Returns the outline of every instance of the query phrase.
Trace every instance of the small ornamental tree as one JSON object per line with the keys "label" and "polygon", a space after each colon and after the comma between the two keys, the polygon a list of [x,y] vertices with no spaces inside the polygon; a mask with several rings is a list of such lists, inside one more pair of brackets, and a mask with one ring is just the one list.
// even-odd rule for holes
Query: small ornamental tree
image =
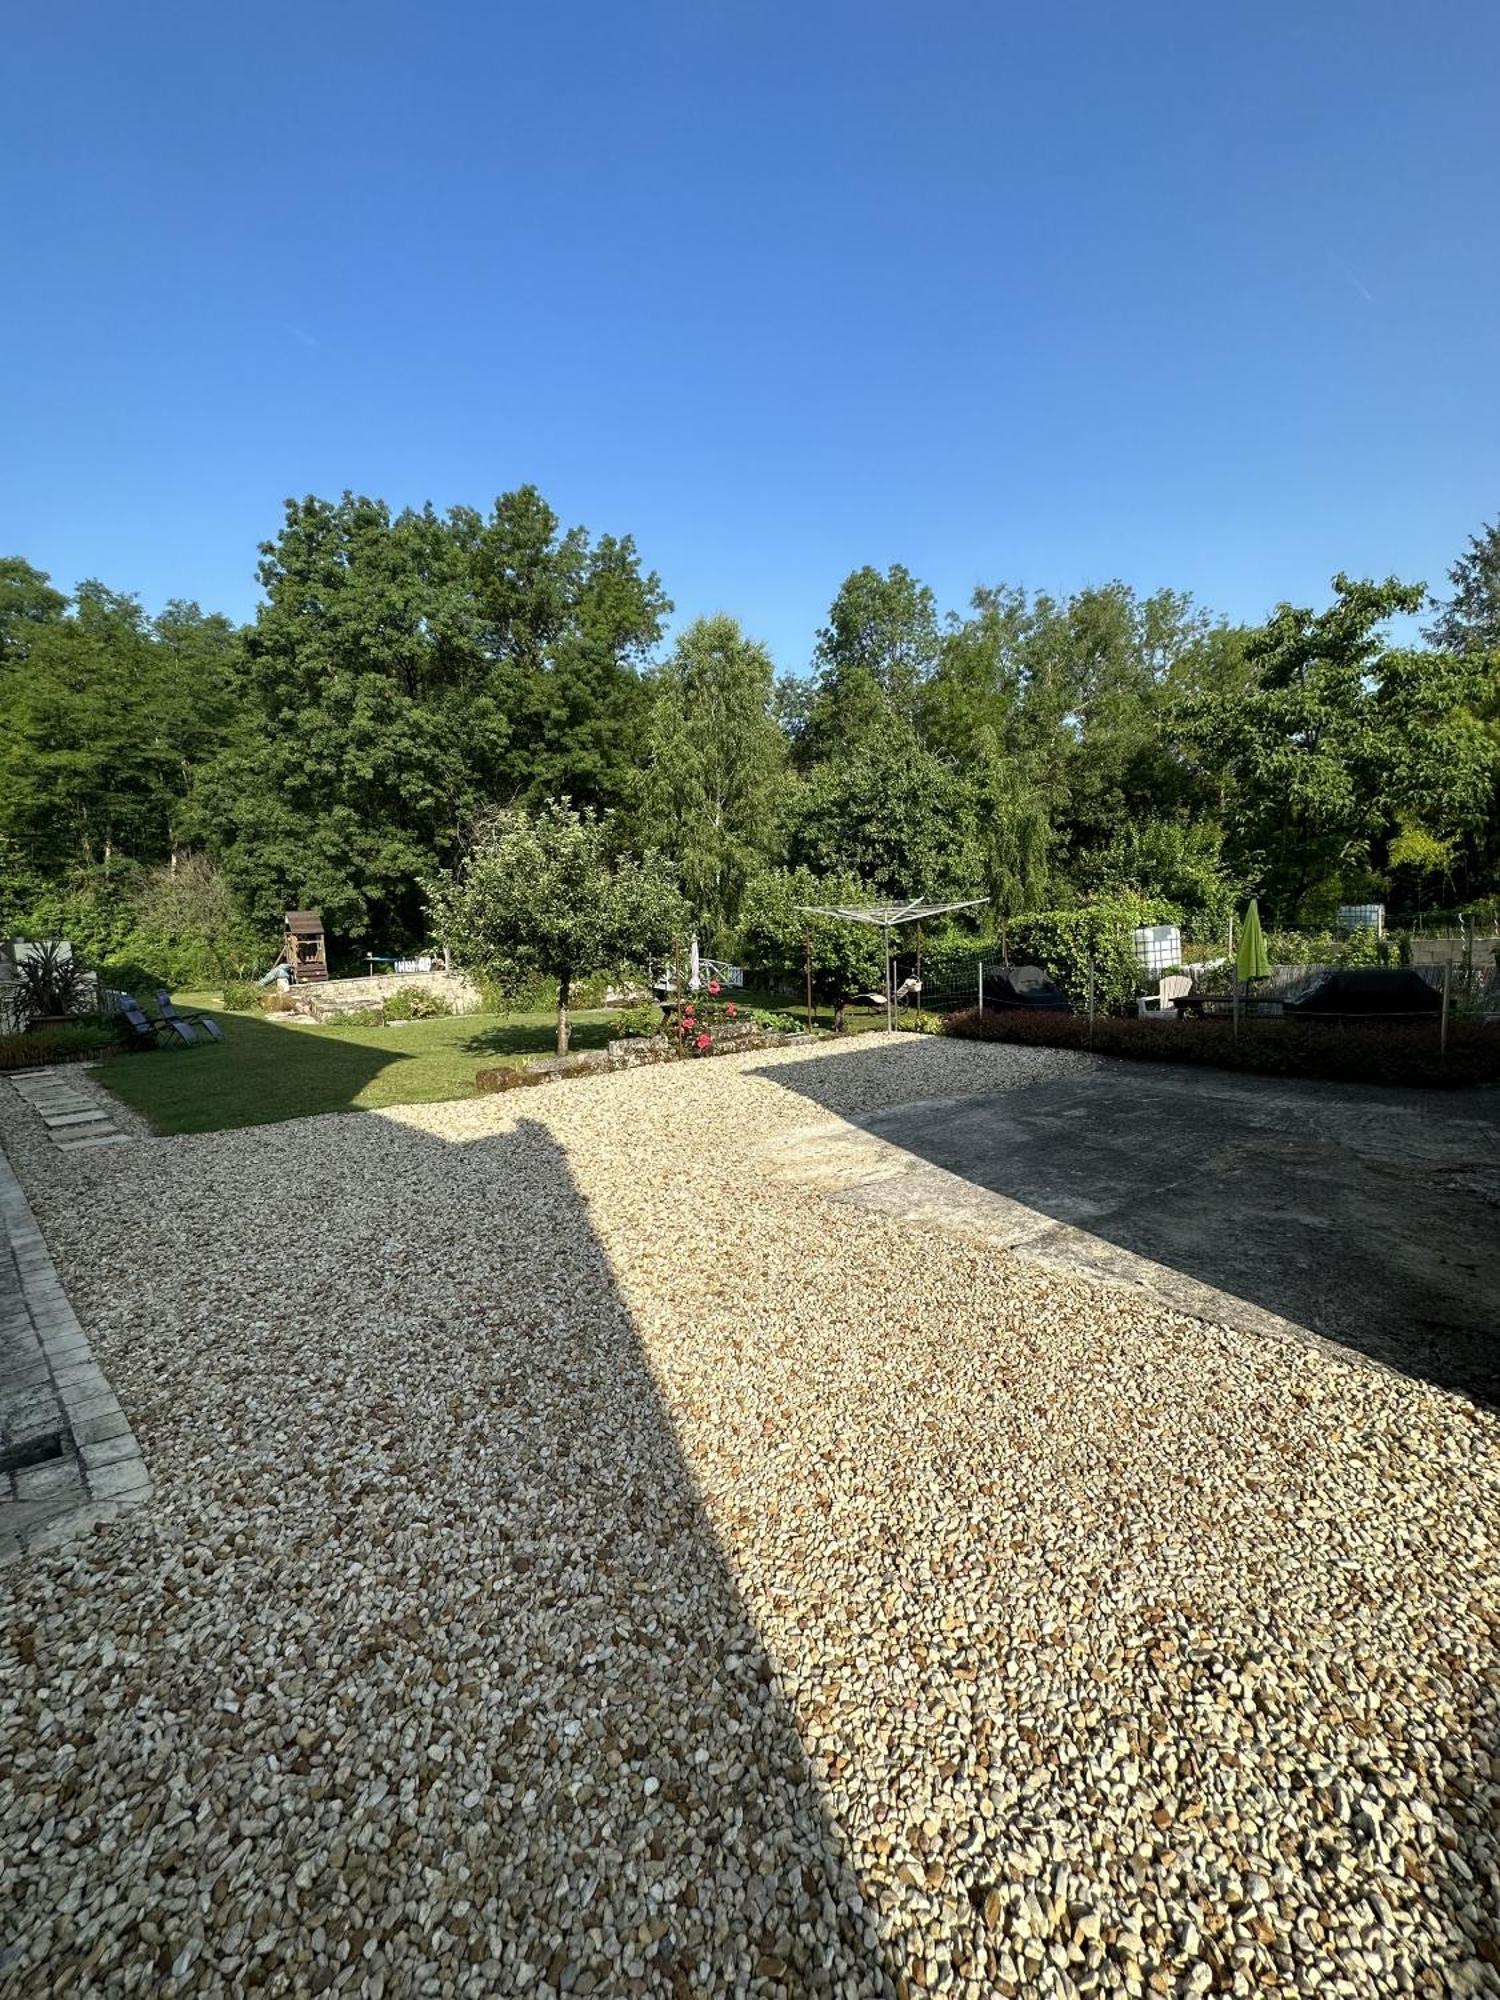
{"label": "small ornamental tree", "polygon": [[685,934],[686,912],[672,875],[657,857],[636,858],[615,849],[613,822],[560,801],[532,813],[516,808],[497,810],[481,823],[463,866],[427,885],[435,931],[462,965],[493,980],[503,991],[516,992],[540,975],[557,984],[557,1054],[568,1053],[570,990],[579,979],[628,966],[641,967],[665,953]]}

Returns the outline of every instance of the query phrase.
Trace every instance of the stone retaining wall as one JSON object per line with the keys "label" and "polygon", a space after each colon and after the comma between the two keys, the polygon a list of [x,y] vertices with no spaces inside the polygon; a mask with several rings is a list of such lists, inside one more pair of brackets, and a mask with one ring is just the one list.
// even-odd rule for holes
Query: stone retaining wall
{"label": "stone retaining wall", "polygon": [[803,1032],[780,1032],[756,1028],[753,1024],[727,1024],[711,1030],[711,1048],[688,1056],[671,1037],[662,1035],[611,1040],[604,1049],[579,1051],[560,1057],[533,1059],[521,1066],[495,1067],[476,1074],[476,1092],[486,1094],[535,1086],[552,1081],[613,1072],[679,1060],[695,1060],[703,1056],[736,1054],[765,1048],[814,1042],[819,1037]]}
{"label": "stone retaining wall", "polygon": [[316,1020],[377,1006],[398,992],[415,988],[445,997],[456,1015],[479,1011],[482,1004],[478,987],[463,974],[413,972],[361,976],[293,986],[287,992],[293,1004],[290,1011]]}

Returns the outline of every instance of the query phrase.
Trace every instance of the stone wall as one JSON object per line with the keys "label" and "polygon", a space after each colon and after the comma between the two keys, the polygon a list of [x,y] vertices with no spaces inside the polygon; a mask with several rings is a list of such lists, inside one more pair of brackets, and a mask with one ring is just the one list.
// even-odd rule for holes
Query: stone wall
{"label": "stone wall", "polygon": [[455,1014],[478,1012],[482,1004],[478,987],[463,974],[413,972],[369,975],[291,987],[288,991],[293,1013],[318,1020],[377,1006],[397,992],[416,988],[446,997]]}
{"label": "stone wall", "polygon": [[760,1029],[749,1023],[726,1023],[710,1031],[711,1047],[706,1051],[684,1054],[671,1036],[654,1036],[611,1040],[604,1049],[579,1051],[560,1057],[530,1059],[524,1066],[506,1066],[483,1070],[476,1075],[476,1091],[484,1095],[578,1077],[608,1073],[679,1060],[698,1060],[705,1056],[736,1054],[764,1048],[814,1042],[819,1037],[802,1032],[789,1033]]}

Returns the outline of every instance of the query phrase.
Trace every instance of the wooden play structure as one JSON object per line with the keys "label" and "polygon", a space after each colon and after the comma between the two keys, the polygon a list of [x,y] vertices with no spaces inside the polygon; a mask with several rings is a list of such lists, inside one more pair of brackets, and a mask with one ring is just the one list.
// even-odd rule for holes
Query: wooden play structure
{"label": "wooden play structure", "polygon": [[329,973],[321,911],[287,911],[284,922],[284,938],[280,962],[290,967],[295,984],[328,982]]}

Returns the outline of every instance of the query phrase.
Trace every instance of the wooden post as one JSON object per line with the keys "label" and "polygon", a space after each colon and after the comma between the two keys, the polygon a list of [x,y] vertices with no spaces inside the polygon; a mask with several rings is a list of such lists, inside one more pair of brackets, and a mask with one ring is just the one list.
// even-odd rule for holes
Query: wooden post
{"label": "wooden post", "polygon": [[809,1034],[813,1029],[813,1006],[811,946],[810,937],[804,939],[805,955],[806,1002],[806,1024]]}
{"label": "wooden post", "polygon": [[1091,958],[1088,968],[1087,997],[1089,1032],[1089,1046],[1092,1050],[1094,1036],[1095,1012],[1095,966]]}
{"label": "wooden post", "polygon": [[1239,993],[1239,980],[1236,966],[1231,966],[1232,1017],[1233,1021],[1233,1038],[1237,1042],[1239,1030],[1240,1004]]}
{"label": "wooden post", "polygon": [[1447,1042],[1451,979],[1451,959],[1445,959],[1443,970],[1442,1000],[1440,1018],[1440,1059],[1445,1061]]}

